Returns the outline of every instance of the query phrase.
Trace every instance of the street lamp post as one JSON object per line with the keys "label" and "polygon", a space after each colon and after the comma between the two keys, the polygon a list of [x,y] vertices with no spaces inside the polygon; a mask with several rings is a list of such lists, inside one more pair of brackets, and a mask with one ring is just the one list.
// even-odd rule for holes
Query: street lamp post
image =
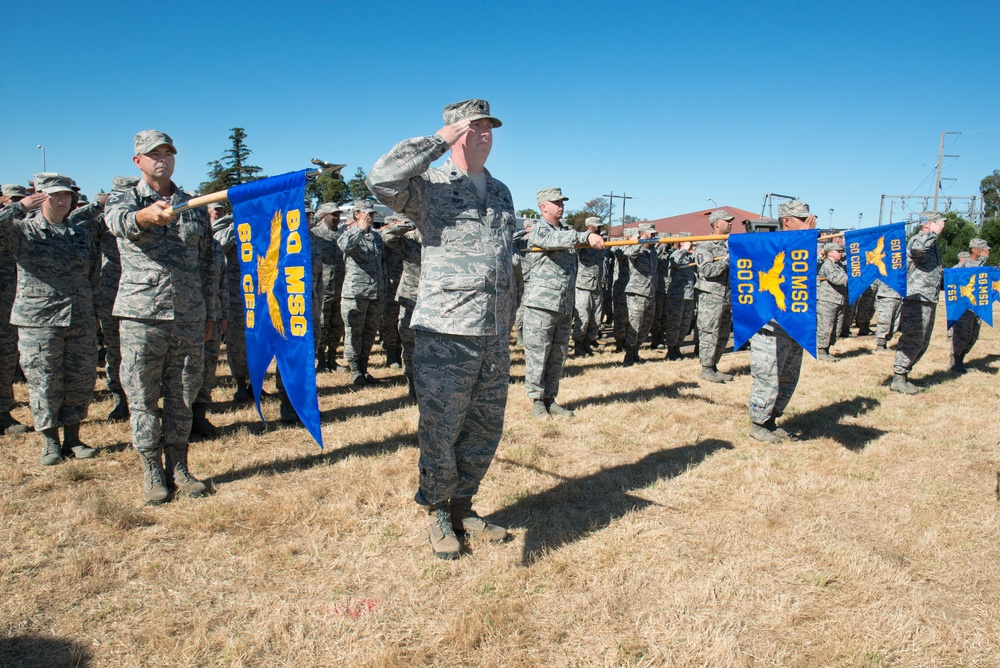
{"label": "street lamp post", "polygon": [[861,229],[862,225],[863,212],[859,212],[858,215],[858,229]]}
{"label": "street lamp post", "polygon": [[45,147],[40,144],[36,147],[41,150],[43,155],[43,172],[47,171],[46,158]]}
{"label": "street lamp post", "polygon": [[707,197],[709,198],[706,198],[707,201],[712,203],[715,208],[718,208],[718,206],[716,202],[711,197]]}
{"label": "street lamp post", "polygon": [[828,213],[829,211],[828,227],[831,231],[833,229],[832,226],[832,216],[834,212],[834,208],[829,208]]}

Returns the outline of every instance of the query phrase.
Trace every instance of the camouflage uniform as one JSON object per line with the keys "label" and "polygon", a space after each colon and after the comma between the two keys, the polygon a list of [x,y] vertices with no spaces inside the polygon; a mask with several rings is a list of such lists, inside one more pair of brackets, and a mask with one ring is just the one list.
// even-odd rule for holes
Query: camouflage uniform
{"label": "camouflage uniform", "polygon": [[523,321],[524,311],[523,296],[529,282],[532,265],[537,254],[529,251],[526,230],[518,230],[513,236],[513,240],[515,252],[512,258],[512,267],[515,279],[515,298],[512,303],[514,312],[513,326],[517,336],[518,343],[523,347],[524,341]]}
{"label": "camouflage uniform", "polygon": [[664,341],[668,348],[675,348],[680,346],[690,329],[694,311],[694,285],[698,274],[693,252],[677,248],[670,256],[671,278],[667,296],[666,312],[667,322],[664,328]]}
{"label": "camouflage uniform", "polygon": [[818,269],[817,276],[816,310],[817,318],[817,348],[821,351],[827,351],[836,341],[841,322],[845,317],[845,311],[848,299],[847,288],[847,274],[843,261],[834,262],[826,258]]}
{"label": "camouflage uniform", "polygon": [[193,414],[204,419],[204,414],[212,401],[212,392],[218,384],[217,370],[221,347],[221,321],[226,320],[228,329],[228,299],[226,293],[226,286],[224,269],[225,257],[220,242],[213,236],[211,240],[213,251],[213,270],[211,280],[215,286],[214,305],[210,312],[214,313],[212,335],[209,340],[204,342],[203,382],[193,405]]}
{"label": "camouflage uniform", "polygon": [[533,262],[531,282],[526,286],[523,302],[525,307],[524,317],[525,387],[528,398],[534,400],[553,400],[557,396],[570,338],[575,298],[578,263],[575,245],[586,243],[590,233],[553,224],[544,218],[535,223],[528,237],[528,246],[554,250],[538,253]]}
{"label": "camouflage uniform", "polygon": [[0,223],[4,246],[11,251],[17,262],[17,289],[9,322],[19,328],[19,345],[21,365],[28,382],[32,415],[36,431],[78,424],[85,418],[94,393],[97,358],[96,324],[94,300],[100,289],[100,257],[95,241],[87,229],[72,223],[54,224],[46,221],[40,209],[26,219]]}
{"label": "camouflage uniform", "polygon": [[625,246],[624,254],[630,264],[628,281],[625,287],[627,315],[627,329],[624,345],[627,357],[633,362],[641,361],[638,357],[638,348],[649,334],[651,324],[652,309],[655,292],[658,259],[654,244],[650,243],[639,243],[635,245]]}
{"label": "camouflage uniform", "polygon": [[[400,306],[396,300],[396,296],[403,269],[403,258],[399,250],[385,245],[385,263],[387,282],[387,287],[379,330],[381,345],[386,357],[387,366],[401,365],[401,346],[398,326]],[[384,228],[378,232],[383,233]]]}
{"label": "camouflage uniform", "polygon": [[722,240],[703,242],[694,253],[698,276],[695,287],[699,295],[698,302],[698,326],[700,362],[703,369],[715,369],[728,343],[732,322],[732,309],[730,293],[728,242]]}
{"label": "camouflage uniform", "polygon": [[771,424],[782,415],[796,388],[800,374],[803,350],[776,322],[771,321],[750,339],[750,363],[753,380],[750,396],[749,411],[752,422],[758,425]]}
{"label": "camouflage uniform", "polygon": [[509,342],[511,304],[514,298],[512,240],[516,218],[509,189],[486,172],[486,193],[477,192],[470,177],[450,159],[436,169],[429,165],[447,152],[448,144],[438,135],[404,140],[376,162],[365,183],[385,205],[410,217],[423,235],[422,271],[412,325],[415,330],[414,379],[419,408],[420,481],[416,499],[419,504],[435,506],[457,498],[473,497],[489,467],[501,437],[508,389],[510,351]]}
{"label": "camouflage uniform", "polygon": [[342,290],[341,309],[346,328],[344,354],[354,379],[367,375],[369,358],[379,324],[387,290],[387,280],[384,261],[385,256],[382,238],[373,228],[363,232],[356,224],[351,224],[340,236],[337,243],[344,255],[345,263],[345,277]]}
{"label": "camouflage uniform", "polygon": [[383,238],[387,246],[394,247],[401,255],[403,262],[402,272],[396,294],[396,301],[399,306],[398,332],[401,344],[403,369],[411,395],[415,398],[415,392],[413,384],[413,355],[415,335],[412,326],[412,318],[417,297],[421,271],[421,258],[422,236],[413,223],[401,216],[396,224],[384,231]]}
{"label": "camouflage uniform", "polygon": [[337,369],[336,354],[345,332],[344,322],[341,310],[341,293],[344,281],[345,271],[344,256],[337,242],[340,235],[340,230],[332,230],[322,221],[311,230],[313,244],[320,252],[322,263],[322,273],[320,281],[322,292],[322,305],[320,337],[316,352],[320,366]]}
{"label": "camouflage uniform", "polygon": [[665,347],[664,334],[667,323],[667,294],[669,290],[670,278],[670,258],[671,250],[669,244],[658,244],[656,250],[658,263],[657,268],[657,278],[650,332],[652,337],[651,348],[661,349]]}
{"label": "camouflage uniform", "polygon": [[591,248],[577,250],[577,262],[576,291],[574,303],[574,323],[572,337],[575,343],[575,349],[584,349],[597,342],[600,334],[600,324],[602,317],[604,296],[603,292],[605,251]]}
{"label": "camouflage uniform", "polygon": [[628,326],[628,310],[626,292],[626,287],[629,281],[630,263],[625,254],[625,246],[617,246],[610,249],[614,259],[614,279],[612,283],[613,321],[613,337],[619,349],[624,349]]}
{"label": "camouflage uniform", "polygon": [[[17,278],[16,259],[8,246],[0,243],[0,418],[7,419],[14,406],[13,382],[17,372],[18,348],[18,335],[16,327],[10,323],[10,317],[16,292]],[[26,212],[23,206],[13,201],[0,211],[0,224],[5,226],[25,217]]]}
{"label": "camouflage uniform", "polygon": [[[215,319],[216,284],[213,280],[214,258],[211,229],[204,209],[192,209],[184,212],[165,226],[153,225],[144,229],[136,223],[136,213],[163,198],[143,180],[135,188],[113,193],[107,199],[105,217],[108,228],[118,239],[122,273],[113,312],[120,320],[122,360],[121,380],[129,400],[133,446],[141,453],[158,453],[161,447],[186,446],[191,429],[193,404],[202,384],[206,319]],[[173,207],[179,207],[192,197],[172,184],[173,193],[167,201]],[[162,412],[158,404],[163,397]]]}
{"label": "camouflage uniform", "polygon": [[[981,319],[971,311],[965,311],[953,325],[950,332],[952,349],[951,354],[951,365],[954,370],[964,370],[964,358],[971,350],[978,339],[981,329]],[[985,265],[985,258],[975,259],[970,258],[965,261],[964,267],[980,267]]]}
{"label": "camouflage uniform", "polygon": [[899,329],[899,325],[902,297],[898,292],[882,281],[876,281],[876,309],[878,315],[876,333],[876,343],[877,349],[885,349],[887,343]]}
{"label": "camouflage uniform", "polygon": [[872,284],[858,298],[855,303],[855,324],[859,329],[858,336],[866,336],[871,334],[871,322],[875,311],[876,285]]}
{"label": "camouflage uniform", "polygon": [[908,241],[907,296],[903,301],[900,317],[901,336],[896,348],[894,374],[907,375],[926,351],[930,343],[943,272],[941,256],[937,246],[938,235],[932,231],[920,231]]}

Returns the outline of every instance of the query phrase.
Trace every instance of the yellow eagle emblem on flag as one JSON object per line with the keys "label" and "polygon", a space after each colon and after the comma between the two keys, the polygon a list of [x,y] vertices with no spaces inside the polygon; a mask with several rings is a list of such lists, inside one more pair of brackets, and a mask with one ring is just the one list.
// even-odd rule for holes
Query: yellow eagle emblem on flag
{"label": "yellow eagle emblem on flag", "polygon": [[977,303],[975,295],[975,286],[976,276],[972,275],[967,285],[959,286],[960,295],[968,298],[971,303],[975,306]]}
{"label": "yellow eagle emblem on flag", "polygon": [[882,276],[887,276],[887,270],[884,261],[885,257],[884,246],[884,235],[878,239],[877,244],[873,250],[865,252],[865,260],[867,265],[875,265]]}
{"label": "yellow eagle emblem on flag", "polygon": [[268,311],[273,327],[282,337],[286,338],[280,304],[274,293],[274,289],[278,276],[278,265],[280,250],[282,223],[282,213],[279,209],[272,217],[269,244],[265,255],[257,258],[258,280],[258,293],[266,296]]}
{"label": "yellow eagle emblem on flag", "polygon": [[786,311],[785,295],[781,287],[785,280],[782,274],[784,267],[785,252],[781,251],[775,256],[774,263],[771,269],[765,272],[758,270],[759,284],[760,291],[770,293],[775,299],[777,307],[782,311]]}

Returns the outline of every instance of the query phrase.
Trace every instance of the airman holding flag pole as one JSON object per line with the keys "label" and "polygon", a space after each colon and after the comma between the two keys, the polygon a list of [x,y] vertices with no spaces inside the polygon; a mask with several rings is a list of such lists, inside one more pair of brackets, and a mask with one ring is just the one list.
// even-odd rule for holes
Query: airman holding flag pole
{"label": "airman holding flag pole", "polygon": [[909,373],[926,351],[930,342],[943,274],[942,257],[937,245],[937,239],[945,224],[945,216],[935,210],[921,213],[922,222],[921,231],[911,238],[907,246],[908,265],[907,274],[907,293],[902,305],[900,316],[901,335],[897,347],[893,370],[894,376],[889,388],[893,391],[910,395],[918,393],[920,389],[908,380]]}

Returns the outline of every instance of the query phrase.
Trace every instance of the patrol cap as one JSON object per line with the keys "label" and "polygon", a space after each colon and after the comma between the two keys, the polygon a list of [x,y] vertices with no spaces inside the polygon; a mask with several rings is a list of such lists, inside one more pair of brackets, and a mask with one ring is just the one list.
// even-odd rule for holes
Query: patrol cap
{"label": "patrol cap", "polygon": [[321,217],[327,214],[335,214],[339,215],[340,211],[339,206],[331,202],[327,202],[320,205],[316,211],[316,216]]}
{"label": "patrol cap", "polygon": [[778,214],[780,218],[788,217],[807,218],[812,215],[809,209],[809,205],[801,200],[788,200],[779,205]]}
{"label": "patrol cap", "polygon": [[945,220],[946,216],[942,213],[935,211],[930,210],[921,212],[918,217],[921,222],[926,222],[940,220]]}
{"label": "patrol cap", "polygon": [[969,250],[976,249],[985,250],[989,250],[990,248],[986,240],[979,238],[975,238],[969,241]]}
{"label": "patrol cap", "polygon": [[383,218],[383,222],[388,225],[389,221],[396,220],[397,218],[396,214],[393,212],[388,212]]}
{"label": "patrol cap", "polygon": [[371,201],[365,200],[355,200],[352,207],[354,213],[361,212],[366,213],[370,213],[374,214],[376,211]]}
{"label": "patrol cap", "polygon": [[56,173],[43,172],[34,175],[33,180],[37,191],[49,194],[61,192],[65,192],[76,193],[72,188],[72,181],[69,177]]}
{"label": "patrol cap", "polygon": [[823,252],[837,251],[842,253],[845,252],[845,248],[843,244],[834,242],[829,242],[825,244],[824,243]]}
{"label": "patrol cap", "polygon": [[174,154],[178,152],[170,136],[158,130],[151,129],[139,132],[135,135],[134,142],[135,155],[146,154],[150,152],[161,145],[168,145]]}
{"label": "patrol cap", "polygon": [[644,232],[655,233],[656,231],[655,224],[651,223],[639,223],[638,226],[638,232]]}
{"label": "patrol cap", "polygon": [[553,202],[568,201],[569,198],[564,196],[562,193],[561,188],[555,187],[548,188],[544,188],[536,192],[536,196],[538,204],[548,201],[549,202]]}
{"label": "patrol cap", "polygon": [[689,237],[694,235],[691,232],[687,231],[681,231],[683,232],[678,232],[676,236],[681,237]]}
{"label": "patrol cap", "polygon": [[88,204],[89,202],[88,198],[85,194],[81,193],[78,193],[78,204]]}
{"label": "patrol cap", "polygon": [[27,190],[25,187],[18,184],[4,184],[0,189],[3,196],[23,198],[27,196]]}
{"label": "patrol cap", "polygon": [[112,178],[112,186],[114,191],[122,191],[136,186],[139,181],[139,177],[129,176],[117,176]]}
{"label": "patrol cap", "polygon": [[592,226],[597,227],[606,227],[608,223],[603,222],[601,218],[595,216],[591,216],[586,218],[584,223],[587,228]]}
{"label": "patrol cap", "polygon": [[219,202],[215,202],[211,203],[206,207],[209,209],[225,209],[225,203],[220,201]]}
{"label": "patrol cap", "polygon": [[719,209],[712,212],[709,216],[709,223],[712,224],[720,220],[724,220],[731,221],[735,219],[734,217],[726,211],[721,209]]}
{"label": "patrol cap", "polygon": [[312,203],[308,201],[304,203],[304,210],[307,214],[310,213],[315,213],[315,210],[312,204]]}
{"label": "patrol cap", "polygon": [[463,101],[449,104],[443,108],[443,114],[444,124],[449,125],[466,119],[473,121],[485,118],[490,120],[494,128],[502,126],[502,124],[500,120],[490,115],[490,107],[488,101],[477,99],[471,99]]}

